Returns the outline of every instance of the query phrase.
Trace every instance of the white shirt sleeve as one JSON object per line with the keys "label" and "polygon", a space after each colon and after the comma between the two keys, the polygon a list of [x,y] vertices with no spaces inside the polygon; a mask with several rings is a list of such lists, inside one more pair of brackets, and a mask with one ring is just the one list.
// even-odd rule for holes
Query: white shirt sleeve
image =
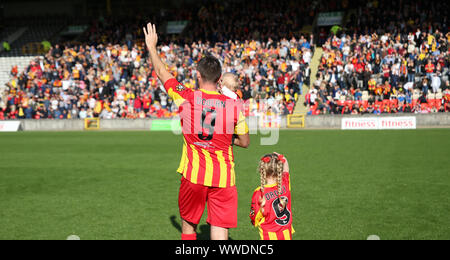
{"label": "white shirt sleeve", "polygon": [[223,85],[222,90],[223,95],[224,95],[235,100],[239,99],[238,98],[237,94],[232,91],[226,87],[224,86]]}

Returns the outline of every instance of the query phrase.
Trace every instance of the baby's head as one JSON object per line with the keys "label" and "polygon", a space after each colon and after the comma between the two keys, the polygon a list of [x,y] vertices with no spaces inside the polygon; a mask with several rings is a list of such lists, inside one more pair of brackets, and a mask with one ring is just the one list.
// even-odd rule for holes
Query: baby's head
{"label": "baby's head", "polygon": [[239,84],[239,80],[237,76],[235,74],[231,73],[224,73],[221,78],[220,83],[222,87],[226,87],[230,90],[234,92],[236,92],[238,88]]}

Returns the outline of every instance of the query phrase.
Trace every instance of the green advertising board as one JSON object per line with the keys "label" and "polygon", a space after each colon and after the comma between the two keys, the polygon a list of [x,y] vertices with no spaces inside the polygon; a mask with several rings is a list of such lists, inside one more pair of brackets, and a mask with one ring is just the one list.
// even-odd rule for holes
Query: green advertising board
{"label": "green advertising board", "polygon": [[158,119],[156,120],[152,120],[151,129],[149,130],[154,131],[170,131],[177,132],[181,133],[181,127],[180,120],[178,119]]}

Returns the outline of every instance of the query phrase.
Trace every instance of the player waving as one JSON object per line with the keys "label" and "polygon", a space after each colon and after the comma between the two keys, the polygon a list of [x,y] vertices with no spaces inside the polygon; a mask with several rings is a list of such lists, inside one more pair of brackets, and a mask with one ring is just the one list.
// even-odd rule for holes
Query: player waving
{"label": "player waving", "polygon": [[[182,239],[189,240],[196,240],[196,228],[200,220],[207,201],[208,205],[208,216],[207,221],[211,226],[211,240],[228,240],[228,228],[237,228],[237,191],[235,185],[235,167],[233,151],[233,144],[246,148],[249,146],[249,132],[239,102],[218,92],[217,85],[221,77],[222,68],[219,61],[214,57],[207,55],[197,63],[199,90],[194,90],[187,88],[176,80],[167,70],[159,55],[156,47],[158,39],[155,25],[149,23],[144,30],[146,43],[155,72],[169,95],[179,107],[184,141],[181,163],[178,171],[182,176],[179,195],[179,209],[182,220]],[[238,138],[233,138],[234,134]]]}

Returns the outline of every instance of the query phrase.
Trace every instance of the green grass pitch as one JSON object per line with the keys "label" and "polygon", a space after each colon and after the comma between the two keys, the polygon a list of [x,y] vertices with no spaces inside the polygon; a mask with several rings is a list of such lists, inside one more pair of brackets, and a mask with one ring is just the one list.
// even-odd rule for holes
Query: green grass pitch
{"label": "green grass pitch", "polygon": [[[239,195],[238,228],[230,231],[230,237],[235,240],[259,240],[257,232],[251,225],[248,217],[250,200],[254,189],[259,185],[259,176],[256,171],[258,160],[263,154],[275,151],[285,154],[290,162],[295,239],[365,239],[370,235],[377,235],[383,239],[450,239],[450,129],[434,130],[390,131],[281,131],[279,143],[274,146],[259,146],[260,137],[253,134],[251,149],[235,149],[237,184]],[[180,231],[177,200],[180,176],[175,173],[180,158],[182,138],[167,132],[22,132],[0,134],[0,239],[50,239],[65,240],[70,234],[86,239],[180,239]],[[199,228],[199,239],[209,239],[209,227],[205,224],[206,210]]]}

